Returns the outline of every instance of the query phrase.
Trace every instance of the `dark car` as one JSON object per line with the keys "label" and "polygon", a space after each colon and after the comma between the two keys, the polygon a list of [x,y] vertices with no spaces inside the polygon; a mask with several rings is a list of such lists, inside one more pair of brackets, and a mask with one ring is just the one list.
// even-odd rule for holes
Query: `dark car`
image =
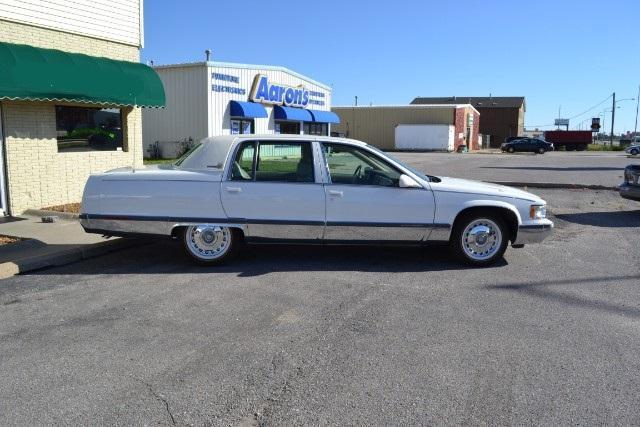
{"label": "dark car", "polygon": [[501,145],[501,150],[504,152],[514,153],[515,152],[531,152],[541,154],[543,154],[547,151],[552,151],[554,148],[553,144],[547,142],[539,139],[533,138],[520,138],[509,141],[511,142],[506,142]]}
{"label": "dark car", "polygon": [[625,168],[624,173],[624,181],[619,187],[621,197],[632,200],[640,201],[640,165],[630,165]]}

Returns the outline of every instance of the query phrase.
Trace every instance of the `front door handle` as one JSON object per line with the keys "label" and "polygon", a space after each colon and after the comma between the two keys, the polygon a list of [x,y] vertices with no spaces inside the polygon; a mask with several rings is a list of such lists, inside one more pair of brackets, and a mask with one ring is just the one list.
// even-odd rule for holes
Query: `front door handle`
{"label": "front door handle", "polygon": [[343,191],[335,190],[329,190],[329,195],[338,197],[342,197],[343,195]]}
{"label": "front door handle", "polygon": [[226,191],[230,193],[239,193],[243,190],[239,187],[226,187]]}

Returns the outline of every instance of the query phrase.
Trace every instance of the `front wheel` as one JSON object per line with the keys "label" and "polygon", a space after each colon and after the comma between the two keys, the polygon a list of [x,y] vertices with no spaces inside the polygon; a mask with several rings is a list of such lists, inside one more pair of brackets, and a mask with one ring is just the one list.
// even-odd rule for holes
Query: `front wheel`
{"label": "front wheel", "polygon": [[486,266],[495,263],[498,259],[502,257],[506,249],[508,241],[507,229],[503,220],[496,216],[488,213],[489,214],[482,214],[468,215],[457,221],[452,232],[450,243],[450,247],[455,255],[466,263],[477,266]]}
{"label": "front wheel", "polygon": [[514,153],[515,151],[514,147],[510,147],[506,150],[510,153]]}
{"label": "front wheel", "polygon": [[630,154],[636,156],[634,155],[638,155],[640,152],[640,150],[636,149],[632,149],[631,151],[630,149]]}
{"label": "front wheel", "polygon": [[205,265],[217,265],[222,264],[230,260],[236,256],[242,241],[242,235],[239,230],[227,227],[207,224],[189,226],[185,228],[183,236],[183,242],[186,253],[197,263]]}

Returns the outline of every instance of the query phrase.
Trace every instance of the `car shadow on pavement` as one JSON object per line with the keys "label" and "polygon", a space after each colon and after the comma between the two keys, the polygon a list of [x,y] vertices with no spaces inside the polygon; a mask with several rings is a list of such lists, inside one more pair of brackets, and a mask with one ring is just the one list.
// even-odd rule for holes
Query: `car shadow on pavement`
{"label": "car shadow on pavement", "polygon": [[522,282],[488,285],[484,289],[501,291],[516,292],[534,297],[555,301],[560,303],[588,309],[603,311],[614,314],[640,318],[640,308],[628,303],[624,304],[616,304],[609,301],[601,300],[589,299],[582,295],[578,295],[570,293],[563,289],[561,293],[549,287],[567,285],[580,285],[597,284],[601,287],[615,281],[617,286],[622,281],[631,283],[636,286],[640,283],[640,275],[621,275],[619,276],[611,276],[593,277],[558,280],[548,280],[536,282],[520,283]]}
{"label": "car shadow on pavement", "polygon": [[561,214],[556,214],[555,217],[563,221],[584,225],[587,225],[599,227],[611,227],[615,228],[624,227],[640,227],[640,210],[633,211],[616,211],[594,212],[588,212]]}
{"label": "car shadow on pavement", "polygon": [[[151,240],[149,244],[81,262],[59,267],[34,271],[28,274],[46,275],[51,274],[113,274],[236,273],[240,277],[252,277],[277,272],[332,271],[391,272],[421,272],[451,270],[464,270],[473,268],[458,261],[450,254],[445,246],[409,247],[341,246],[263,245],[246,245],[236,259],[226,265],[218,266],[202,266],[194,264],[184,252],[180,241],[162,240]],[[507,261],[503,259],[488,268],[499,268],[507,265]]]}
{"label": "car shadow on pavement", "polygon": [[623,168],[617,167],[567,167],[525,166],[481,166],[480,169],[494,169],[517,170],[526,170],[549,171],[564,171],[568,172],[583,171],[618,171],[621,173],[623,172]]}

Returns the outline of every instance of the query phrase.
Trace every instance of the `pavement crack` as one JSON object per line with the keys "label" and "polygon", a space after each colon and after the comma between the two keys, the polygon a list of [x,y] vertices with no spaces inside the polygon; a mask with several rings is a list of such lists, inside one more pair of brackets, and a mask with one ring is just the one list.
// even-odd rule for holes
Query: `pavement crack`
{"label": "pavement crack", "polygon": [[173,425],[177,425],[175,419],[172,413],[168,402],[166,398],[165,398],[154,390],[151,384],[139,378],[132,376],[133,379],[139,382],[145,386],[148,390],[152,396],[164,404],[167,413]]}

